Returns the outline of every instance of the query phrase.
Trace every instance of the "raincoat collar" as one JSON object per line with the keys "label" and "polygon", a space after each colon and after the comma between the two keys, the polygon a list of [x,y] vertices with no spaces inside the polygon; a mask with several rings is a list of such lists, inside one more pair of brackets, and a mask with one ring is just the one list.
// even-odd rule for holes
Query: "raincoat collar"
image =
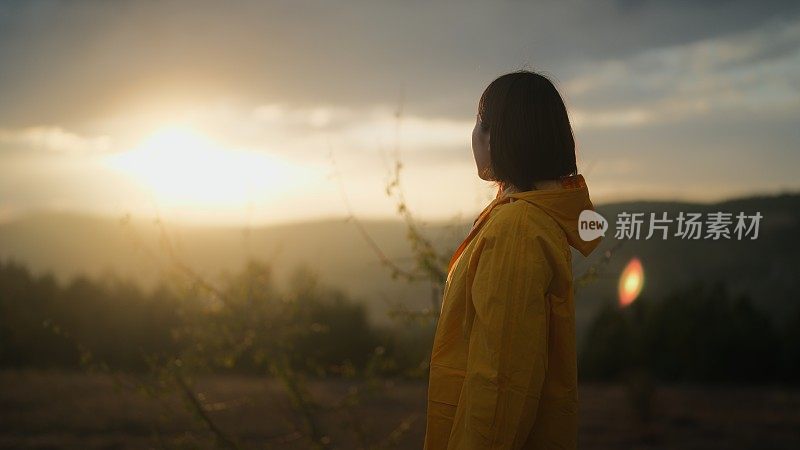
{"label": "raincoat collar", "polygon": [[517,199],[525,201],[538,207],[554,219],[564,232],[569,244],[584,256],[588,256],[600,243],[601,237],[590,241],[585,241],[579,236],[578,227],[579,214],[584,210],[595,210],[594,206],[590,199],[587,185],[582,175],[578,175],[567,177],[561,179],[562,189],[534,190],[514,193],[507,195],[512,199]]}
{"label": "raincoat collar", "polygon": [[601,238],[590,241],[583,241],[578,234],[578,218],[582,210],[595,209],[590,199],[587,185],[583,176],[579,174],[572,176],[562,177],[560,180],[562,189],[533,190],[506,194],[499,190],[496,198],[488,205],[484,209],[473,222],[473,226],[469,233],[450,259],[448,267],[448,273],[464,249],[478,232],[489,216],[494,208],[502,204],[518,200],[525,201],[538,207],[551,217],[564,232],[569,244],[583,255],[588,256],[599,245]]}

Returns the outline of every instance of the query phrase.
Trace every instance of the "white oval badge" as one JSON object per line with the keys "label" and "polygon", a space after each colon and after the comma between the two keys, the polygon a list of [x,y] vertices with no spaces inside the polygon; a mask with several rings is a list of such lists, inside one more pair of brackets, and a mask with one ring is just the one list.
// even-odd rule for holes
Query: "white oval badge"
{"label": "white oval badge", "polygon": [[580,238],[585,241],[591,241],[596,239],[601,236],[604,236],[608,228],[608,221],[600,214],[593,210],[588,209],[582,211],[579,216],[578,226],[578,230]]}

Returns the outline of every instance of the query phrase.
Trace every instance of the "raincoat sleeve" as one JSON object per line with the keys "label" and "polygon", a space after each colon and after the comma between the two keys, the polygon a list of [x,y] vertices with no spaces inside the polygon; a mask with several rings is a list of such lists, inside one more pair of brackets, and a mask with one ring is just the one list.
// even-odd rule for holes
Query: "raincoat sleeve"
{"label": "raincoat sleeve", "polygon": [[529,227],[501,227],[498,232],[488,236],[481,242],[467,306],[471,320],[465,321],[465,331],[469,340],[466,372],[448,447],[452,449],[512,449],[522,447],[535,421],[547,363],[549,309],[546,297],[553,271],[546,256],[544,241]]}

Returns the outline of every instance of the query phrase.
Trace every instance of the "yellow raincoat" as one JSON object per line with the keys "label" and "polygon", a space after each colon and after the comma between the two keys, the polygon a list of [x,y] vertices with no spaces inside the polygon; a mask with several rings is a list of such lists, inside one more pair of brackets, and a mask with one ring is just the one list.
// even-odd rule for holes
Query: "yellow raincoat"
{"label": "yellow raincoat", "polygon": [[578,235],[578,216],[583,209],[594,209],[583,176],[562,178],[562,189],[536,190],[497,196],[483,211],[475,221],[472,229],[451,260],[431,357],[427,407],[426,450],[522,449],[575,449],[577,436],[577,374],[574,305],[570,245],[587,257],[599,243],[600,238],[586,243]]}

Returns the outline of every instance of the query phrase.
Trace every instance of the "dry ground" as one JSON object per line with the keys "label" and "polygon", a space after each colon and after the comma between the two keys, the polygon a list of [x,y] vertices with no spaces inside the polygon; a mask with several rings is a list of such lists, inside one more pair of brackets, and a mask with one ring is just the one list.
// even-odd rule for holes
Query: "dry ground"
{"label": "dry ground", "polygon": [[[143,393],[121,388],[109,377],[82,373],[15,370],[0,372],[0,448],[27,449],[71,448],[80,449],[213,448],[213,440],[200,422],[188,412],[179,398],[154,399]],[[653,398],[653,418],[645,424],[634,415],[625,386],[586,383],[581,388],[581,412],[580,447],[586,449],[747,449],[800,448],[800,390],[775,387],[661,386]],[[308,442],[294,430],[303,429],[302,417],[294,411],[280,384],[266,378],[227,375],[202,378],[197,386],[213,420],[244,448],[308,448]],[[366,399],[351,410],[322,411],[314,415],[335,448],[356,449],[361,441],[376,447],[397,438],[397,448],[420,449],[424,428],[425,382],[384,382],[377,395]],[[333,404],[353,387],[352,381],[319,381],[310,384],[312,394],[324,404]]]}

